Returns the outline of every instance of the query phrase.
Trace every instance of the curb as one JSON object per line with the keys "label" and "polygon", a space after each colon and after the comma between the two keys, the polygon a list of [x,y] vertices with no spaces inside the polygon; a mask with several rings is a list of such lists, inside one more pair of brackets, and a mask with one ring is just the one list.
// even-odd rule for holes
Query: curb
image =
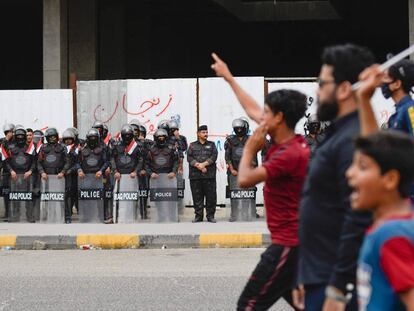
{"label": "curb", "polygon": [[54,250],[77,249],[85,245],[92,249],[117,249],[160,248],[239,248],[262,247],[270,245],[270,238],[269,234],[255,233],[207,233],[209,234],[165,235],[149,235],[127,234],[82,234],[71,236],[67,235],[29,236],[22,236],[6,235],[0,236],[0,247],[6,250],[9,249],[23,250],[44,249]]}

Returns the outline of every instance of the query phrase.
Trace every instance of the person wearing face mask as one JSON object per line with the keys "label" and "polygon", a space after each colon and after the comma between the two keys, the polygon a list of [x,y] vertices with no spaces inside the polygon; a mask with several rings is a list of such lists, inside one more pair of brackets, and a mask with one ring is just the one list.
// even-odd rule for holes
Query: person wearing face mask
{"label": "person wearing face mask", "polygon": [[[24,180],[30,179],[34,170],[36,164],[35,159],[35,149],[32,143],[27,143],[27,133],[25,129],[21,127],[15,129],[14,134],[14,140],[8,145],[9,153],[9,157],[5,163],[8,171],[10,172],[12,181],[18,181],[18,175],[23,175]],[[30,222],[34,222],[32,204],[27,204],[26,209],[26,220]],[[12,210],[14,211],[9,211],[10,221],[17,221],[22,216],[18,210]]]}
{"label": "person wearing face mask", "polygon": [[410,95],[412,88],[414,85],[414,63],[407,59],[405,59],[392,66],[386,71],[381,88],[383,96],[387,99],[390,98],[394,101],[396,112],[388,119],[388,128],[402,131],[411,135],[414,135],[414,102]]}
{"label": "person wearing face mask", "polygon": [[319,122],[316,114],[311,114],[308,118],[305,124],[305,139],[308,144],[310,151],[310,158],[312,158],[315,152],[317,147],[322,141],[324,136],[321,132],[321,122]]}

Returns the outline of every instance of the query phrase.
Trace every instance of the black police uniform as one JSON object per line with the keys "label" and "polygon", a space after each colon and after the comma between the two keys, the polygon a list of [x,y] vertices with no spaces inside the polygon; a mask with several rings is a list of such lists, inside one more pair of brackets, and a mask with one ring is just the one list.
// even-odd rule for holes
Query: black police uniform
{"label": "black police uniform", "polygon": [[311,134],[309,134],[304,137],[309,147],[310,151],[310,159],[312,159],[316,150],[316,149],[323,140],[324,138],[324,134],[315,134],[313,138]]}
{"label": "black police uniform", "polygon": [[[9,203],[10,181],[10,172],[5,164],[5,160],[1,163],[1,193],[4,198],[5,208],[5,218],[8,218],[9,207]],[[9,147],[9,144],[13,143],[15,141],[13,140],[8,141],[5,137],[1,139],[0,140],[0,146],[4,146],[3,147],[8,154]]]}
{"label": "black police uniform", "polygon": [[[17,174],[23,174],[28,171],[33,171],[36,165],[35,158],[36,160],[35,154],[29,154],[26,152],[28,148],[29,144],[26,143],[22,144],[18,144],[15,142],[8,143],[9,157],[5,162],[5,166],[8,172],[14,171]],[[33,204],[26,211],[26,217],[29,222],[34,222],[33,211]]]}
{"label": "black police uniform", "polygon": [[146,138],[138,139],[143,156],[142,155],[143,161],[143,166],[141,170],[144,170],[145,174],[144,176],[139,175],[139,186],[140,194],[139,198],[140,202],[140,214],[142,219],[147,219],[147,204],[148,200],[149,182],[150,177],[146,169],[149,166],[147,157],[148,153],[151,148],[155,143],[154,141]]}
{"label": "black police uniform", "polygon": [[74,205],[78,208],[77,201],[78,203],[78,195],[77,172],[76,165],[78,161],[79,151],[79,146],[74,144],[69,146],[66,146],[70,161],[70,167],[66,173],[65,180],[65,190],[66,194],[65,209],[65,222],[71,222],[72,213],[72,209]]}
{"label": "black police uniform", "polygon": [[[218,153],[214,142],[208,140],[203,144],[198,141],[192,142],[189,146],[187,153],[187,160],[189,163],[189,174],[190,184],[195,212],[195,221],[203,221],[204,205],[204,197],[206,201],[205,208],[206,206],[206,215],[208,220],[214,219],[217,199],[216,188],[216,162]],[[201,163],[206,161],[210,164],[206,166],[207,172],[203,173],[193,165],[197,163]]]}

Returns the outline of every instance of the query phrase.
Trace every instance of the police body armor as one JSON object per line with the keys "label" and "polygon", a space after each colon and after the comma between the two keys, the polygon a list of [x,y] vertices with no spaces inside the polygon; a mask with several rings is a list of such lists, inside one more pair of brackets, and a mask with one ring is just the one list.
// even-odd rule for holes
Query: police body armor
{"label": "police body armor", "polygon": [[29,170],[31,166],[33,159],[32,161],[31,157],[26,154],[27,145],[19,146],[15,144],[10,144],[9,146],[9,150],[11,155],[10,160],[11,165],[16,173],[19,174],[23,174]]}
{"label": "police body armor", "polygon": [[106,152],[103,147],[104,146],[99,145],[93,149],[92,149],[86,145],[82,148],[81,153],[81,167],[84,173],[87,174],[92,173],[96,173],[102,167],[103,163],[103,158],[102,156],[103,152]]}
{"label": "police body armor", "polygon": [[42,165],[45,172],[47,174],[55,175],[61,172],[65,164],[65,158],[66,156],[65,151],[65,147],[58,143],[53,145],[51,144],[46,144],[41,147],[41,152],[43,155],[43,160]]}
{"label": "police body armor", "polygon": [[158,174],[163,173],[168,173],[172,172],[174,164],[175,149],[174,149],[172,145],[168,144],[162,148],[156,147],[158,146],[153,146],[150,150],[150,151],[152,158],[151,166],[152,170]]}
{"label": "police body armor", "polygon": [[128,174],[134,171],[135,170],[138,163],[138,159],[137,152],[133,152],[131,155],[125,152],[126,146],[121,143],[119,143],[114,146],[113,152],[113,156],[115,160],[118,172],[121,174]]}

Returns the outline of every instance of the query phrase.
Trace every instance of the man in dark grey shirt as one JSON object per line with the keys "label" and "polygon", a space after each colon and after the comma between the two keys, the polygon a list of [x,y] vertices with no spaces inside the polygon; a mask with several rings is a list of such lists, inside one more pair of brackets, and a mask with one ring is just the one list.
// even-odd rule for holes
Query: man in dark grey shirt
{"label": "man in dark grey shirt", "polygon": [[[322,57],[322,68],[319,76],[318,101],[318,120],[323,121],[332,121],[326,132],[326,138],[317,148],[309,169],[309,173],[304,186],[300,210],[300,254],[298,283],[304,285],[306,310],[344,310],[346,304],[346,310],[358,310],[354,293],[356,274],[356,266],[358,254],[365,230],[372,220],[369,214],[363,214],[352,211],[349,202],[350,189],[347,184],[345,173],[352,161],[354,149],[352,139],[359,134],[359,123],[356,100],[352,90],[352,84],[358,80],[358,76],[362,70],[372,64],[374,60],[370,51],[354,45],[349,44],[326,48]],[[294,291],[294,295],[303,294],[303,286],[299,286],[300,290]],[[348,298],[350,293],[354,294],[352,301]]]}

